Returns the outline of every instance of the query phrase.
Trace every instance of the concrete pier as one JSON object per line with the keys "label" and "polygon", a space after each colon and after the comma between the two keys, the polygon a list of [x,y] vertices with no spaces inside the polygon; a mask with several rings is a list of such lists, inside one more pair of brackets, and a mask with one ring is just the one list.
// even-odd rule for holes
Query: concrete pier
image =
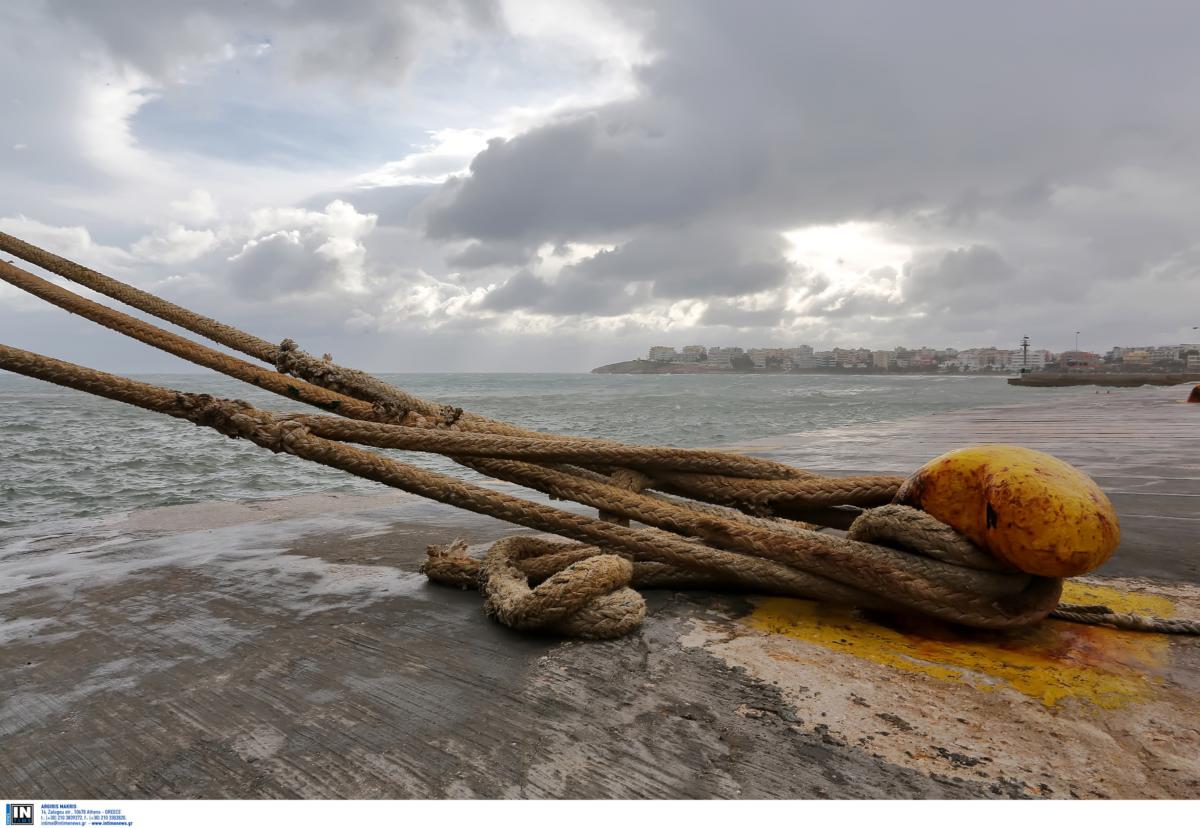
{"label": "concrete pier", "polygon": [[[388,491],[376,497],[310,497],[258,504],[209,504],[144,511],[61,534],[5,544],[0,566],[0,792],[26,798],[276,797],[1197,797],[1200,787],[1200,640],[1124,632],[1054,621],[1014,634],[971,632],[919,619],[875,616],[791,599],[662,591],[648,593],[649,615],[640,633],[608,643],[565,641],[516,633],[485,620],[477,594],[430,585],[417,571],[426,545],[463,537],[479,545],[520,529]],[[1122,520],[1123,546],[1104,570],[1072,584],[1067,599],[1168,616],[1200,618],[1200,406],[1185,406],[1177,387],[1073,396],[757,441],[742,449],[810,468],[843,472],[906,472],[947,449],[978,442],[1012,442],[1051,452],[1092,474],[1110,494]]]}

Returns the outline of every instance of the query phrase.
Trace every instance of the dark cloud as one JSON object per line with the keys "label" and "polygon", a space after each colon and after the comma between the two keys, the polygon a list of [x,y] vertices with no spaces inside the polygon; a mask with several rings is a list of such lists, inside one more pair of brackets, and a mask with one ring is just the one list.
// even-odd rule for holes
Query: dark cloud
{"label": "dark cloud", "polygon": [[361,0],[351,10],[319,0],[250,3],[239,0],[207,0],[182,6],[150,0],[129,0],[116,4],[79,3],[72,0],[47,0],[47,7],[62,23],[80,28],[97,38],[115,56],[154,78],[169,78],[196,61],[211,60],[230,48],[270,49],[272,59],[289,68],[298,80],[331,78],[357,87],[368,82],[394,85],[403,81],[417,53],[422,24],[430,18],[440,18],[473,28],[488,29],[498,27],[501,18],[490,0],[459,0],[450,3],[416,2],[397,3],[386,0]]}
{"label": "dark cloud", "polygon": [[[0,214],[62,240],[85,228],[92,241],[76,254],[134,281],[274,333],[351,331],[368,357],[367,334],[409,342],[421,331],[453,331],[463,344],[443,353],[499,355],[524,336],[574,337],[571,353],[616,359],[664,337],[738,336],[748,346],[771,339],[850,344],[1013,344],[1026,332],[1051,349],[1072,343],[1074,330],[1099,330],[1107,341],[1169,341],[1190,335],[1200,301],[1200,107],[1195,103],[1200,7],[1189,3],[882,2],[734,4],[712,0],[610,6],[645,37],[629,94],[594,105],[590,89],[552,86],[537,72],[559,58],[522,62],[531,51],[563,49],[533,40],[517,43],[502,70],[503,104],[472,87],[497,56],[492,4],[242,2],[91,4],[51,1],[0,6]],[[845,251],[855,270],[787,241],[790,230],[852,222],[884,253]],[[441,129],[476,136],[503,130],[459,177],[431,185],[478,145],[405,166],[405,155]],[[167,204],[198,188],[210,191],[221,215],[202,225],[163,215]],[[312,217],[337,199],[377,218],[371,229],[342,213]],[[265,226],[251,225],[256,207],[304,207]],[[406,79],[420,85],[421,115],[408,120]],[[573,108],[540,115],[549,100],[573,100]],[[425,47],[439,53],[434,72],[420,57]],[[521,311],[542,316],[523,334]],[[387,90],[365,102],[364,85]]]}
{"label": "dark cloud", "polygon": [[782,285],[789,275],[791,265],[783,257],[781,239],[776,235],[766,234],[734,225],[706,225],[694,224],[679,228],[665,228],[636,237],[612,250],[602,251],[570,268],[578,277],[613,283],[652,283],[651,296],[664,299],[695,298],[713,296],[737,296],[755,293]]}
{"label": "dark cloud", "polygon": [[418,208],[436,188],[432,185],[422,184],[405,185],[349,189],[317,193],[305,199],[300,205],[309,209],[321,209],[332,200],[342,200],[354,205],[359,212],[377,215],[379,225],[400,227],[409,225],[412,212]]}
{"label": "dark cloud", "polygon": [[[1200,73],[1200,51],[1191,43],[1200,9],[1184,3],[1154,3],[1151,10],[1108,1],[1080,6],[849,3],[818,7],[788,2],[757,7],[753,15],[725,2],[656,3],[646,43],[656,59],[640,69],[637,97],[567,115],[559,121],[491,145],[473,161],[470,176],[450,181],[425,205],[426,233],[437,239],[518,240],[524,244],[572,239],[608,243],[625,236],[631,240],[576,267],[579,274],[604,281],[652,284],[652,299],[747,295],[797,277],[769,238],[786,229],[847,221],[873,221],[921,252],[906,266],[902,297],[873,288],[874,277],[864,273],[865,289],[834,292],[808,309],[834,318],[901,317],[1034,288],[1046,299],[1084,296],[1096,278],[1128,283],[1156,268],[1164,272],[1196,243],[1190,216],[1200,209],[1200,198],[1174,189],[1172,182],[1200,182],[1200,113],[1188,80]],[[727,239],[745,234],[752,227],[760,256],[731,255]],[[1109,308],[1112,319],[1126,318],[1125,309]],[[721,237],[704,247],[714,227]]]}
{"label": "dark cloud", "polygon": [[537,309],[543,312],[561,315],[583,315],[599,317],[617,316],[634,310],[648,300],[646,285],[633,284],[625,285],[594,280],[569,271],[559,277],[543,302]]}
{"label": "dark cloud", "polygon": [[499,312],[533,309],[539,307],[544,300],[547,293],[547,284],[526,269],[514,274],[504,283],[488,293],[481,305],[483,309]]}
{"label": "dark cloud", "polygon": [[427,229],[434,238],[521,239],[539,241],[566,238],[588,240],[645,223],[690,216],[740,182],[727,174],[716,157],[714,168],[696,175],[704,162],[693,148],[680,144],[674,130],[667,131],[655,124],[659,116],[643,112],[641,106],[618,105],[531,131],[511,140],[495,139],[472,161],[469,177],[451,179],[428,206]]}
{"label": "dark cloud", "polygon": [[429,218],[429,232],[436,237],[540,238],[613,232],[651,222],[678,222],[700,214],[753,215],[776,227],[938,208],[961,217],[973,205],[1044,203],[1050,188],[1106,175],[1122,163],[1189,163],[1200,129],[1188,79],[1200,65],[1189,32],[1200,19],[1196,7],[1156,5],[1154,14],[1122,3],[1088,3],[1086,15],[1072,5],[1029,4],[988,8],[954,3],[809,5],[784,2],[750,15],[730,3],[661,4],[648,40],[660,58],[643,69],[641,97],[594,110],[492,145],[474,160],[471,177],[447,184]]}
{"label": "dark cloud", "polygon": [[480,306],[486,310],[500,312],[517,310],[566,316],[585,315],[600,317],[614,316],[631,311],[646,299],[644,288],[591,280],[574,272],[566,272],[553,282],[549,282],[525,270],[516,273],[501,285],[488,293]]}
{"label": "dark cloud", "polygon": [[924,254],[916,257],[906,265],[903,282],[904,299],[916,302],[947,301],[947,295],[979,290],[1006,290],[1014,274],[1014,268],[993,249],[982,245],[973,245],[969,247]]}
{"label": "dark cloud", "polygon": [[779,324],[783,320],[784,312],[782,307],[772,307],[761,309],[749,310],[725,303],[714,302],[708,305],[700,320],[701,325],[724,326],[747,329],[756,328],[769,328]]}
{"label": "dark cloud", "polygon": [[317,255],[313,245],[306,244],[294,233],[280,231],[249,243],[245,249],[229,262],[228,278],[236,293],[246,297],[265,299],[312,292],[333,281],[337,273],[336,263]]}
{"label": "dark cloud", "polygon": [[472,242],[461,250],[446,257],[446,262],[450,267],[466,269],[480,269],[498,266],[524,266],[534,257],[534,250],[522,243],[494,243]]}

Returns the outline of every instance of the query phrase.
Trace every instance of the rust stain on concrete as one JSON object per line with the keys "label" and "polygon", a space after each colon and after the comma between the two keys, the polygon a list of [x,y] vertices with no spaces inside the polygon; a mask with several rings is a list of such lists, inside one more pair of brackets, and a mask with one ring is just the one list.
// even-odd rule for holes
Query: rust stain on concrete
{"label": "rust stain on concrete", "polygon": [[[1168,636],[1124,631],[1052,620],[1027,630],[1015,632],[966,631],[925,618],[895,620],[888,626],[874,622],[857,611],[797,599],[771,598],[762,601],[744,622],[755,629],[796,638],[893,668],[966,684],[985,691],[1008,686],[1050,707],[1071,696],[1110,709],[1145,700],[1161,680],[1160,674],[1169,655]],[[1169,599],[1096,585],[1068,582],[1063,598],[1066,603],[1103,604],[1116,610],[1171,617],[1175,607]]]}
{"label": "rust stain on concrete", "polygon": [[[1004,795],[1047,797],[1196,797],[1200,790],[1200,643],[1194,637],[1131,633],[1052,620],[1026,632],[1005,634],[965,631],[928,621],[906,620],[832,608],[805,601],[769,598],[757,602],[749,614],[726,621],[698,620],[680,644],[704,650],[727,665],[776,688],[793,709],[789,713],[804,731],[818,732],[832,743],[856,747],[873,757],[941,779],[975,780]],[[1200,616],[1200,591],[1194,585],[1093,578],[1072,586],[1068,601],[1104,604],[1120,610],[1186,617]]]}

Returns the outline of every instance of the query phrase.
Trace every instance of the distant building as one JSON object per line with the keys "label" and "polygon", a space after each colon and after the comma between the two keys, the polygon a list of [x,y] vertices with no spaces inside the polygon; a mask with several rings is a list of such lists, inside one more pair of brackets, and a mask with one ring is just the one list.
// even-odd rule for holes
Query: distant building
{"label": "distant building", "polygon": [[736,347],[711,347],[707,349],[707,361],[710,366],[718,368],[731,368],[733,359],[744,356],[743,348],[734,346]]}
{"label": "distant building", "polygon": [[1160,346],[1146,345],[1115,347],[1106,354],[1105,359],[1110,362],[1117,361],[1137,367],[1148,367],[1155,364],[1166,364],[1184,361],[1186,351],[1193,347],[1185,344],[1174,346]]}
{"label": "distant building", "polygon": [[1152,356],[1150,350],[1142,348],[1128,348],[1122,349],[1121,359],[1125,367],[1149,367],[1152,363]]}
{"label": "distant building", "polygon": [[[1081,351],[1067,351],[1060,354],[1058,360],[1058,364],[1062,367],[1073,370],[1080,370],[1098,368],[1102,360],[1100,356],[1094,353]],[[1128,358],[1128,352],[1125,357]]]}
{"label": "distant building", "polygon": [[970,349],[959,352],[957,359],[962,369],[969,372],[1007,370],[1012,366],[1013,356],[1011,351],[992,347]]}
{"label": "distant building", "polygon": [[936,349],[924,345],[915,349],[899,346],[891,350],[837,347],[824,351],[815,351],[810,345],[746,349],[736,346],[717,346],[687,345],[678,350],[671,346],[651,346],[647,358],[658,363],[705,363],[708,367],[727,370],[736,366],[772,371],[811,370],[815,369],[925,371],[937,370],[975,372],[1042,370],[1051,365],[1070,370],[1095,370],[1103,364],[1120,365],[1132,371],[1166,368],[1196,370],[1200,355],[1200,344],[1183,343],[1178,345],[1113,346],[1103,357],[1087,351],[1067,351],[1056,356],[1046,349],[1014,350],[1001,349],[993,346],[958,350],[952,348]]}
{"label": "distant building", "polygon": [[1157,364],[1181,361],[1181,348],[1178,346],[1156,346],[1151,351],[1151,357],[1152,363]]}

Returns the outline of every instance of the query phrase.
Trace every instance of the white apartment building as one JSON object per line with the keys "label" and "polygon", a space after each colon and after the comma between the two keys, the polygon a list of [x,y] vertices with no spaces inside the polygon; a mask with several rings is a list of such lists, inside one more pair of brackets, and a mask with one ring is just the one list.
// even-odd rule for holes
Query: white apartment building
{"label": "white apartment building", "polygon": [[958,361],[964,371],[999,370],[1008,370],[1012,365],[1012,352],[1007,350],[988,347],[982,348],[969,349],[958,353]]}
{"label": "white apartment building", "polygon": [[650,361],[666,362],[670,362],[674,361],[677,355],[675,348],[668,346],[650,346],[648,357]]}
{"label": "white apartment building", "polygon": [[1028,354],[1028,363],[1025,362],[1025,355],[1021,349],[1011,350],[1010,367],[1016,370],[1027,368],[1031,371],[1042,370],[1049,363],[1053,361],[1052,353],[1044,349],[1029,349]]}
{"label": "white apartment building", "polygon": [[743,348],[734,346],[736,347],[711,347],[707,349],[707,361],[711,366],[726,368],[731,367],[732,360],[743,355]]}

